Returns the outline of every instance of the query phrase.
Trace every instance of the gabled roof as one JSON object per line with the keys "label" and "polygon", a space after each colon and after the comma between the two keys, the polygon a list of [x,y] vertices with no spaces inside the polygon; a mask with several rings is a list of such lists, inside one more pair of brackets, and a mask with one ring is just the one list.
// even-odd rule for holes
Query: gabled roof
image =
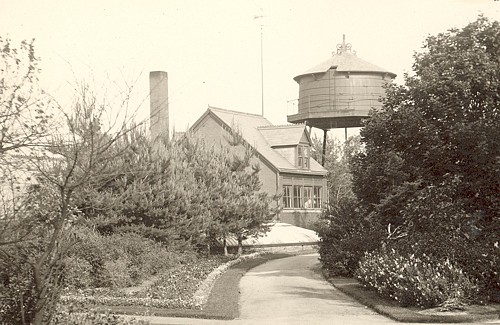
{"label": "gabled roof", "polygon": [[[201,116],[190,129],[196,131],[197,127],[207,116],[211,116],[220,122],[224,124],[225,127],[240,133],[244,141],[253,147],[262,159],[266,161],[277,170],[281,172],[320,175],[324,175],[327,171],[317,162],[311,159],[309,170],[300,169],[295,166],[284,157],[272,148],[266,137],[261,131],[263,130],[268,136],[273,131],[267,131],[267,127],[271,130],[276,127],[269,121],[261,115],[240,112],[213,107],[209,107],[202,117]],[[299,128],[304,132],[306,126],[301,125],[297,126],[286,126],[293,130],[294,138]],[[300,141],[299,137],[296,144]]]}
{"label": "gabled roof", "polygon": [[307,132],[304,132],[304,125],[299,124],[297,125],[292,125],[270,126],[261,127],[257,128],[267,141],[271,147],[286,146],[291,146],[298,145],[305,134],[306,134],[309,143],[310,140]]}
{"label": "gabled roof", "polygon": [[354,53],[345,52],[347,53],[334,54],[331,58],[300,74],[293,78],[297,83],[301,76],[310,74],[323,73],[327,72],[329,69],[334,68],[340,72],[368,72],[385,73],[394,78],[397,76],[395,74],[366,61],[358,57]]}

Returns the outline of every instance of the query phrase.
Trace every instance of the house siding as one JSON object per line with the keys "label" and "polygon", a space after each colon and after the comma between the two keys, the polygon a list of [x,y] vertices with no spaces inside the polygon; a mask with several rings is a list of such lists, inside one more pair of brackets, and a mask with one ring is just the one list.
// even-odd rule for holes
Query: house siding
{"label": "house siding", "polygon": [[[224,146],[229,146],[228,137],[230,136],[228,131],[224,130],[222,125],[208,115],[204,120],[200,122],[195,130],[193,130],[196,135],[202,137],[207,143],[211,143],[215,146],[220,144]],[[256,163],[260,166],[259,177],[262,183],[261,191],[274,195],[277,193],[276,172],[266,163],[257,157],[253,157],[251,163],[254,164]],[[243,145],[237,145],[234,150],[242,155],[245,149]]]}
{"label": "house siding", "polygon": [[227,144],[227,140],[223,137],[228,137],[228,132],[223,129],[221,124],[220,124],[212,118],[210,116],[206,116],[198,125],[196,129],[192,131],[195,134],[200,136],[202,135],[207,144],[219,145],[220,144]]}
{"label": "house siding", "polygon": [[[264,157],[260,157],[258,152],[257,156],[253,158],[253,163],[258,163],[260,167],[259,178],[262,183],[261,191],[270,195],[281,194],[283,185],[322,186],[322,203],[325,203],[327,199],[327,185],[325,175],[311,174],[311,170],[306,170],[302,173],[300,170],[287,172],[282,171],[273,165]],[[193,134],[205,140],[208,144],[212,143],[216,149],[218,145],[229,146],[229,141],[230,133],[226,124],[210,113],[207,113],[197,121],[191,130]],[[321,213],[321,208],[308,209],[300,208],[287,208],[280,211],[276,217],[276,220],[297,226],[312,229],[315,222],[319,217]],[[273,150],[295,165],[296,155],[296,146],[291,146],[275,147]],[[243,154],[245,149],[244,145],[240,145],[233,148],[235,152]],[[310,144],[308,138],[305,134],[299,140],[301,144]],[[272,203],[275,207],[283,205],[283,200],[281,199]],[[247,143],[253,146],[253,143]]]}

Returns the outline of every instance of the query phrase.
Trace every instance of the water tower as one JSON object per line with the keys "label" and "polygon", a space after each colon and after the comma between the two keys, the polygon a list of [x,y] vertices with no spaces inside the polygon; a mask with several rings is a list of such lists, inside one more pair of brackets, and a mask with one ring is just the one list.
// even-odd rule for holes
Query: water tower
{"label": "water tower", "polygon": [[383,105],[380,100],[386,94],[383,85],[395,78],[395,74],[359,58],[351,48],[351,44],[346,44],[344,35],[342,44],[337,44],[337,51],[333,53],[331,58],[299,75],[293,78],[299,85],[298,113],[286,116],[289,123],[304,123],[309,126],[324,130],[323,155],[323,166],[324,164],[327,133],[330,128],[345,128],[347,133],[347,128],[362,126],[361,121],[369,117],[369,113],[372,108],[379,108]]}

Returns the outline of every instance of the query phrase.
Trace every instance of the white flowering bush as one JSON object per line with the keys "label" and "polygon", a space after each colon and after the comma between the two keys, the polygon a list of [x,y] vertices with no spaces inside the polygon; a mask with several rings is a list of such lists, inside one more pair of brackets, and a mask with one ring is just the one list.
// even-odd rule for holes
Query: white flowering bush
{"label": "white flowering bush", "polygon": [[458,308],[463,304],[475,299],[478,292],[477,284],[447,259],[442,261],[436,261],[425,254],[419,257],[412,255],[402,255],[393,250],[383,250],[378,252],[366,253],[361,261],[355,275],[359,282],[364,286],[375,290],[383,296],[395,299],[401,306],[417,306],[425,308],[444,306],[449,309]]}

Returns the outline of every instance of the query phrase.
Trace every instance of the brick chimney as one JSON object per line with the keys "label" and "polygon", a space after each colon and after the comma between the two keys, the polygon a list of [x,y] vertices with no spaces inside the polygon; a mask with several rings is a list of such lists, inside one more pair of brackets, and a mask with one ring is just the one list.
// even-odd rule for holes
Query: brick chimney
{"label": "brick chimney", "polygon": [[154,140],[160,136],[169,137],[169,117],[168,94],[168,74],[164,71],[150,71],[150,129],[151,139]]}

